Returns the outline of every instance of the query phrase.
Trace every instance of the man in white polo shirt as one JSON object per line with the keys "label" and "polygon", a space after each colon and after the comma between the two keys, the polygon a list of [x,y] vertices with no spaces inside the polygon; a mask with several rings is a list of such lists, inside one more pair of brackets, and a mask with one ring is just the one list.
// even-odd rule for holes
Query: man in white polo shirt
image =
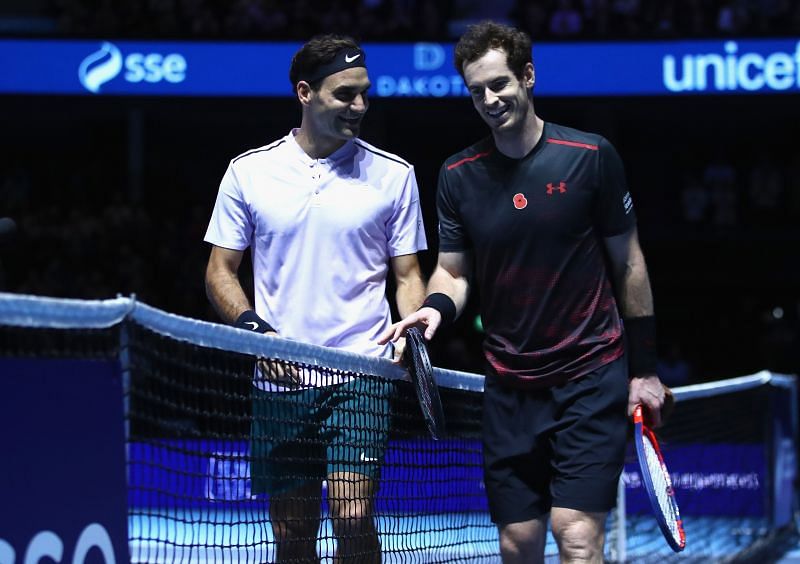
{"label": "man in white polo shirt", "polygon": [[[427,249],[414,170],[408,162],[358,139],[360,124],[368,108],[367,92],[370,86],[365,63],[366,55],[351,38],[326,35],[309,40],[294,56],[289,76],[302,110],[301,125],[283,138],[233,158],[223,178],[205,240],[213,245],[205,277],[208,297],[222,318],[235,326],[368,355],[391,357],[394,349],[377,344],[378,336],[392,324],[386,293],[386,281],[390,266],[397,284],[396,303],[401,317],[415,311],[424,299],[424,287],[416,252]],[[380,546],[372,515],[374,493],[388,433],[390,385],[372,380],[353,379],[310,371],[265,371],[255,381],[251,443],[253,491],[270,494],[270,517],[276,541],[278,562],[317,562],[316,547],[322,480],[327,480],[329,505],[340,562],[380,563]],[[255,308],[251,305],[242,288],[237,273],[245,249],[251,249],[254,274]]]}

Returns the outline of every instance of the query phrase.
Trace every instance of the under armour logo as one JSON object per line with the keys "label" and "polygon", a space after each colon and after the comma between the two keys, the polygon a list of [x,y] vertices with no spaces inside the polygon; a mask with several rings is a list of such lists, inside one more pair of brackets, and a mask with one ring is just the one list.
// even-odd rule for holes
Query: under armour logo
{"label": "under armour logo", "polygon": [[561,181],[557,186],[552,183],[547,183],[546,187],[547,189],[547,195],[552,195],[554,190],[558,190],[560,194],[561,193],[565,193],[567,190],[567,186],[565,182]]}

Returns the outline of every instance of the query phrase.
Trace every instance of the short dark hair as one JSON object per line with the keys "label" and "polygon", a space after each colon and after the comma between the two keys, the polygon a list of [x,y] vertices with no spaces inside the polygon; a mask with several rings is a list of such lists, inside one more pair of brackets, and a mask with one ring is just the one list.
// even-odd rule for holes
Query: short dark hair
{"label": "short dark hair", "polygon": [[501,49],[506,53],[508,67],[518,78],[522,78],[524,69],[527,63],[532,63],[531,46],[531,39],[526,33],[510,26],[486,20],[469,26],[456,45],[455,50],[454,65],[459,74],[464,78],[463,68],[465,63],[471,63],[485,55],[491,49]]}
{"label": "short dark hair", "polygon": [[[352,37],[333,34],[325,34],[315,36],[303,45],[293,56],[289,73],[289,78],[294,89],[302,76],[309,76],[321,66],[331,62],[341,50],[345,48],[360,49],[359,45]],[[313,90],[317,90],[323,78],[310,84]]]}

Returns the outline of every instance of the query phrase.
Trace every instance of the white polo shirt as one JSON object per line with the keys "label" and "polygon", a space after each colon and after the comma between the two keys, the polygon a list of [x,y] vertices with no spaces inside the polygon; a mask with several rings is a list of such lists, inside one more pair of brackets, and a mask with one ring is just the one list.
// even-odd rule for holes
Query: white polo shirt
{"label": "white polo shirt", "polygon": [[[390,257],[411,254],[427,248],[414,169],[408,162],[358,139],[348,142],[326,159],[312,159],[295,142],[296,131],[269,145],[246,152],[232,160],[222,180],[205,241],[226,249],[243,250],[250,247],[253,261],[256,312],[286,338],[374,356],[391,356],[391,347],[378,345],[375,340],[392,322],[385,292]],[[318,384],[333,383],[333,379]]]}

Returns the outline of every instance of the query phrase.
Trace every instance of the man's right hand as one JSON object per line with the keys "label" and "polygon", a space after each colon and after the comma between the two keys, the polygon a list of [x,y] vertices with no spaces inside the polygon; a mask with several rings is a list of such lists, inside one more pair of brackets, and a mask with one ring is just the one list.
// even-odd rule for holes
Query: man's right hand
{"label": "man's right hand", "polygon": [[296,367],[289,365],[285,361],[260,358],[257,362],[257,366],[263,380],[267,381],[276,385],[290,389],[295,389],[301,387],[304,383],[300,370]]}
{"label": "man's right hand", "polygon": [[[290,389],[294,389],[302,385],[304,382],[299,370],[295,367],[289,365],[282,361],[260,358],[257,362],[257,367],[261,375],[261,378],[274,384]],[[252,310],[247,310],[241,314],[234,324],[238,328],[261,333],[271,336],[278,336],[278,334],[270,324],[261,318]]]}
{"label": "man's right hand", "polygon": [[[296,389],[304,384],[300,369],[290,365],[284,361],[260,358],[257,362],[257,367],[261,374],[261,378],[276,385],[291,389]],[[272,330],[268,330],[264,334],[270,336],[279,337],[278,333]]]}
{"label": "man's right hand", "polygon": [[432,339],[441,322],[442,318],[441,313],[436,309],[429,307],[422,307],[422,308],[398,322],[393,324],[383,333],[379,336],[378,343],[385,344],[391,341],[395,342],[399,339],[404,336],[408,328],[415,326],[419,327],[424,334],[425,339],[429,341]]}

